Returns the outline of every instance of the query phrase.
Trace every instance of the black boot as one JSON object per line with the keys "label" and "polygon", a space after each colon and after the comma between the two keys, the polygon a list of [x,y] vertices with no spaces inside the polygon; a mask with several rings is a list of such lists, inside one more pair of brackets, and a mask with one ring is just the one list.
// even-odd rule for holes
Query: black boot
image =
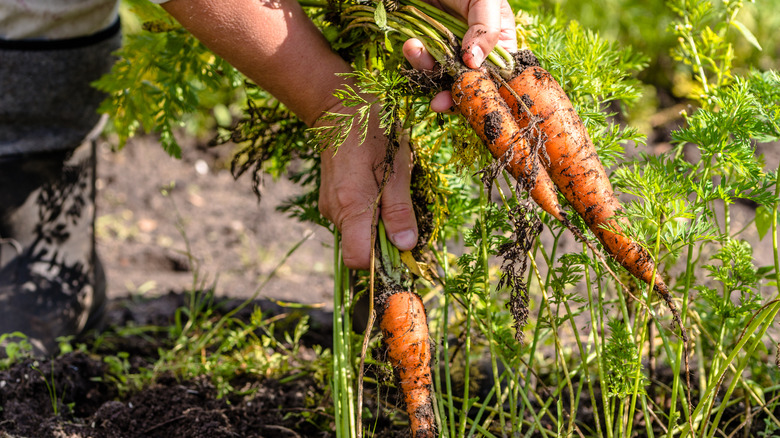
{"label": "black boot", "polygon": [[94,227],[95,209],[95,127],[100,117],[96,110],[105,96],[89,85],[111,69],[114,59],[112,54],[121,44],[120,26],[118,22],[108,28],[92,35],[62,40],[33,39],[12,41],[0,39],[0,335],[18,331],[26,334],[37,355],[51,355],[57,352],[57,337],[78,335],[100,322],[105,304],[105,278],[95,251]]}
{"label": "black boot", "polygon": [[90,142],[72,151],[48,152],[10,158],[0,156],[0,333],[23,332],[38,355],[51,355],[57,351],[57,336],[77,336],[99,325],[105,308],[105,276],[95,252],[94,222],[95,216],[95,142]]}

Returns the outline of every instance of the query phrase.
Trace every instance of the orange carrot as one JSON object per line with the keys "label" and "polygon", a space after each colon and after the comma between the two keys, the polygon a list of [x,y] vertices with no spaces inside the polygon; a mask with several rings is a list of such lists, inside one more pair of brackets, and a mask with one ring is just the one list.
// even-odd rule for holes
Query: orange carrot
{"label": "orange carrot", "polygon": [[527,129],[543,143],[544,149],[540,155],[540,161],[557,187],[603,245],[610,255],[633,275],[648,284],[654,283],[654,288],[664,300],[678,319],[677,311],[666,284],[658,273],[654,276],[655,264],[647,251],[639,244],[623,234],[621,226],[627,223],[627,219],[615,217],[620,213],[621,207],[598,155],[585,127],[562,88],[548,72],[536,65],[526,68],[507,83],[514,93],[505,86],[499,88],[501,97],[507,102],[520,128]]}
{"label": "orange carrot", "polygon": [[540,165],[537,155],[533,153],[529,144],[518,127],[509,108],[501,97],[495,84],[484,70],[465,70],[456,77],[452,89],[453,100],[456,106],[466,118],[479,137],[483,140],[494,157],[507,160],[506,168],[515,179],[526,185],[530,192],[532,198],[542,209],[561,221],[565,221],[565,213],[558,202],[554,185],[549,176]]}
{"label": "orange carrot", "polygon": [[390,295],[381,294],[378,298],[378,316],[385,343],[387,347],[387,356],[395,372],[406,406],[411,425],[412,434],[414,438],[436,437],[437,433],[432,404],[432,380],[430,364],[432,358],[425,309],[422,301],[418,295],[412,292],[402,290],[392,291]]}

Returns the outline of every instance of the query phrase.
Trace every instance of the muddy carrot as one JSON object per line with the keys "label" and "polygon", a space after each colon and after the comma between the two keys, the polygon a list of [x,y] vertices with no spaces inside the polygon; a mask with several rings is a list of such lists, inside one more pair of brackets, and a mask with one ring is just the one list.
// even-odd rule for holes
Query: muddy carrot
{"label": "muddy carrot", "polygon": [[410,420],[412,434],[413,438],[427,438],[437,436],[437,432],[432,403],[431,349],[425,309],[422,301],[417,294],[404,290],[388,291],[388,292],[377,297],[378,317],[385,344],[387,348],[387,357],[393,368],[406,405],[406,410]]}
{"label": "muddy carrot", "polygon": [[678,319],[678,314],[667,285],[656,271],[654,262],[645,248],[622,233],[622,225],[627,225],[627,219],[620,217],[621,207],[585,126],[574,109],[568,97],[549,72],[537,66],[529,66],[506,83],[514,92],[502,85],[499,90],[502,97],[508,104],[520,128],[527,129],[528,136],[543,143],[543,150],[539,155],[540,161],[557,187],[614,259],[633,275],[648,284],[654,284],[654,289],[661,296]]}
{"label": "muddy carrot", "polygon": [[465,70],[456,77],[451,89],[455,105],[467,120],[472,128],[483,141],[496,159],[506,160],[506,170],[529,189],[532,199],[545,211],[560,221],[565,220],[565,213],[558,202],[555,187],[532,150],[528,141],[522,134],[508,106],[501,97],[495,84],[484,70]]}

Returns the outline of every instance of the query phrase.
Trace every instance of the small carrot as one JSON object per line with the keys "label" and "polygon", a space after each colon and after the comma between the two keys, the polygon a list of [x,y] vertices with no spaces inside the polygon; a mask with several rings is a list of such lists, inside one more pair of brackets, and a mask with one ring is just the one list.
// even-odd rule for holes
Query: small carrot
{"label": "small carrot", "polygon": [[[520,128],[535,132],[544,146],[540,161],[557,187],[603,245],[610,255],[633,275],[648,284],[654,284],[654,290],[664,299],[680,324],[679,315],[667,285],[656,271],[654,261],[645,248],[624,234],[621,225],[627,225],[627,219],[618,217],[621,207],[598,155],[585,127],[562,88],[547,71],[537,66],[529,66],[506,83],[514,92],[502,85],[499,90],[501,96],[509,106]],[[681,326],[683,338],[687,336]]]}
{"label": "small carrot", "polygon": [[484,70],[465,70],[456,77],[451,89],[455,105],[465,117],[472,128],[485,143],[493,156],[497,159],[507,160],[506,168],[515,179],[526,185],[530,192],[532,199],[544,210],[560,221],[564,221],[566,214],[558,202],[555,188],[549,176],[541,166],[537,157],[524,137],[507,105],[501,97],[495,84]]}
{"label": "small carrot", "polygon": [[421,298],[415,293],[404,290],[396,290],[377,296],[377,302],[379,323],[387,349],[387,356],[395,372],[405,403],[411,426],[412,436],[416,438],[427,438],[437,436],[437,432],[432,403],[432,380],[430,364],[432,356],[425,309]]}

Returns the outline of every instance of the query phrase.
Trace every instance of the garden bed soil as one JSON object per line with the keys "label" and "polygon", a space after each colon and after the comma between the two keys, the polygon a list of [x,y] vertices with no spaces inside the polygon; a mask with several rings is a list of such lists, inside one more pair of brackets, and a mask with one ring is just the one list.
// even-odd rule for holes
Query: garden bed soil
{"label": "garden bed soil", "polygon": [[[286,381],[239,373],[231,383],[236,390],[221,399],[207,375],[185,381],[165,372],[142,390],[121,392],[121,373],[112,370],[103,357],[123,352],[132,372],[152,367],[158,348],[170,348],[164,341],[146,336],[109,336],[110,342],[103,338],[104,346],[97,345],[92,338],[87,340],[88,353],[78,351],[65,354],[55,359],[22,359],[0,374],[0,437],[85,437],[98,438],[131,437],[334,437],[330,393],[311,377],[292,378]],[[189,294],[171,293],[151,299],[117,299],[112,301],[108,316],[109,334],[122,327],[152,324],[171,326],[176,309],[186,305]],[[323,336],[328,335],[328,323],[321,327],[327,314],[318,315],[316,311],[312,313],[315,337],[304,338],[301,356],[313,356],[309,346],[327,342]],[[405,436],[403,425],[381,424],[378,437]],[[223,312],[234,308],[243,300],[221,299],[216,306]],[[261,301],[253,304],[279,312],[273,302]],[[248,318],[254,305],[236,315],[241,319]]]}
{"label": "garden bed soil", "polygon": [[[144,390],[118,401],[116,389],[104,380],[107,367],[100,360],[81,353],[69,353],[52,362],[27,360],[0,374],[0,381],[7,383],[0,399],[4,405],[2,427],[4,436],[35,437],[226,437],[234,436],[247,437],[274,436],[278,437],[329,436],[312,426],[307,427],[302,411],[307,410],[306,398],[320,392],[309,381],[299,380],[284,385],[272,380],[252,382],[250,386],[257,391],[252,397],[236,400],[218,399],[214,388],[205,378],[189,381],[164,376]],[[51,396],[46,385],[54,383],[58,384],[58,415],[54,414]],[[289,413],[298,414],[287,417]]]}
{"label": "garden bed soil", "polygon": [[[120,385],[123,374],[116,372],[104,358],[124,351],[124,359],[133,373],[153,366],[159,348],[170,348],[164,336],[116,335],[124,327],[135,327],[150,324],[166,327],[174,324],[174,312],[188,302],[190,294],[170,293],[154,298],[129,298],[112,300],[107,319],[109,325],[99,345],[94,339],[86,339],[86,351],[69,352],[54,359],[22,359],[0,373],[0,438],[37,438],[204,437],[336,437],[331,397],[327,386],[308,375],[277,379],[237,371],[230,383],[236,389],[221,397],[208,375],[184,380],[166,371],[139,390],[121,390],[128,385]],[[391,406],[398,405],[399,395],[383,389],[379,397],[373,387],[367,387],[365,400],[366,426],[373,438],[410,437],[404,414]],[[329,311],[308,311],[312,324],[311,336],[303,337],[299,357],[315,357],[312,346],[329,344]],[[595,421],[589,393],[583,392],[576,415],[578,425],[592,425]],[[279,316],[286,310],[271,301],[257,301],[236,314],[237,318],[246,321],[255,305],[268,310],[268,316]],[[478,367],[475,396],[486,397],[480,388],[491,388],[488,359]],[[225,298],[215,301],[215,317],[220,317],[244,301]],[[669,385],[674,376],[669,368],[659,368],[653,380],[654,385]],[[755,436],[764,429],[763,414],[759,412],[743,432]],[[728,417],[743,415],[743,406],[737,404],[726,411]],[[543,395],[554,389],[538,382],[537,391]],[[569,392],[564,390],[561,403],[568,405]],[[600,401],[600,389],[597,385],[594,395]],[[636,418],[636,425],[643,425],[642,418]],[[540,382],[548,379],[543,375],[539,375]],[[544,436],[537,431],[532,438]],[[726,431],[734,431],[736,423]]]}

